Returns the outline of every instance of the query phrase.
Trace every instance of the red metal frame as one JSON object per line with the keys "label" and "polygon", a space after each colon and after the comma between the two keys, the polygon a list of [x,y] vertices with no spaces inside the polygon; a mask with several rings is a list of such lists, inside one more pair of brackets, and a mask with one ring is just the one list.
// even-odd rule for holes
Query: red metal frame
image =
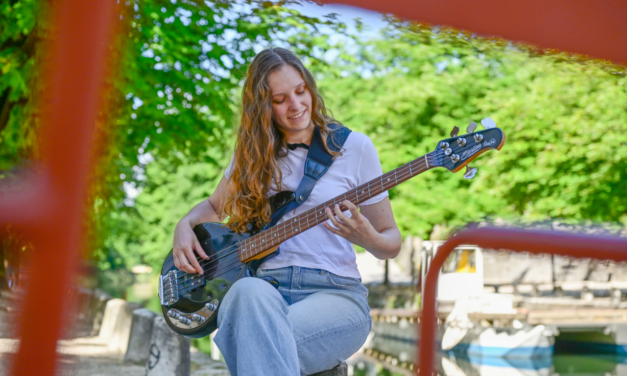
{"label": "red metal frame", "polygon": [[83,238],[82,234],[89,184],[88,180],[93,164],[93,142],[97,111],[101,105],[105,72],[114,30],[116,1],[106,0],[59,0],[48,3],[52,8],[52,33],[49,37],[45,62],[41,113],[40,166],[29,181],[22,182],[23,186],[19,192],[4,195],[0,200],[0,225],[8,223],[26,235],[34,250],[30,257],[31,265],[23,305],[24,312],[19,318],[20,345],[13,364],[12,375],[54,375],[57,341],[63,330],[64,314],[69,303],[67,292],[75,275]]}
{"label": "red metal frame", "polygon": [[[12,371],[12,375],[54,375],[57,341],[62,331],[63,313],[68,303],[65,291],[72,281],[82,239],[81,232],[88,192],[88,177],[93,168],[93,140],[97,110],[102,98],[108,52],[114,35],[114,23],[120,16],[114,10],[119,2],[107,0],[58,0],[49,3],[53,10],[52,24],[55,32],[48,45],[41,116],[41,166],[35,178],[25,181],[19,193],[4,194],[0,199],[0,225],[8,223],[25,234],[34,248],[29,282],[24,302],[24,313],[20,318],[20,345]],[[342,3],[366,7],[373,10],[394,13],[402,17],[440,25],[447,25],[480,33],[533,43],[545,48],[557,48],[627,64],[626,34],[627,4],[624,0],[529,0],[524,2],[495,0],[425,0],[409,2],[405,0],[343,0]],[[528,245],[533,243],[528,237],[529,233],[504,233],[500,230],[478,230],[460,234],[449,241],[447,247],[464,242],[512,249],[515,241]],[[434,282],[437,277],[434,266],[427,278],[427,289],[423,322],[423,343],[433,343],[435,319],[434,312]],[[550,250],[542,246],[559,247],[556,234],[543,234],[547,244],[537,242],[538,249]],[[624,259],[617,250],[613,252],[593,255],[600,258]],[[560,244],[575,244],[580,237],[563,235]],[[424,346],[420,353],[427,358],[433,355],[433,346]],[[433,358],[422,363],[424,372],[433,368]],[[493,244],[481,239],[491,235]],[[439,254],[445,256],[447,248],[441,248]],[[622,240],[616,247],[626,247]]]}
{"label": "red metal frame", "polygon": [[606,237],[560,232],[500,228],[481,228],[460,232],[451,238],[439,248],[429,267],[425,282],[422,311],[420,320],[418,357],[419,361],[415,369],[420,376],[429,376],[433,375],[436,348],[435,339],[437,329],[436,298],[436,292],[438,276],[441,268],[447,258],[457,246],[464,244],[471,244],[488,249],[504,249],[519,252],[529,252],[535,254],[543,253],[582,258],[593,258],[605,260],[627,261],[627,238],[613,237]]}
{"label": "red metal frame", "polygon": [[445,25],[486,36],[496,36],[509,40],[527,43],[548,49],[557,49],[609,60],[619,64],[627,64],[627,0],[526,0],[522,1],[508,0],[353,0],[322,0],[326,3],[338,3],[367,8],[378,12],[395,14],[399,17],[435,25]]}

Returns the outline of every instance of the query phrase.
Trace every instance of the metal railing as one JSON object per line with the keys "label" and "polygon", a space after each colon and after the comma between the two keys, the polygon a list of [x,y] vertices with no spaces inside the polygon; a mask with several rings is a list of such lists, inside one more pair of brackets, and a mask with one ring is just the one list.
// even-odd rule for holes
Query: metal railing
{"label": "metal railing", "polygon": [[14,183],[20,184],[20,190],[4,192],[0,199],[0,225],[10,224],[12,228],[23,234],[34,248],[30,258],[30,271],[22,304],[23,312],[18,318],[20,344],[12,366],[11,375],[53,375],[55,370],[57,342],[61,335],[71,301],[67,292],[77,273],[83,236],[90,175],[94,162],[94,136],[98,111],[104,100],[105,79],[116,22],[121,23],[119,17],[114,17],[118,2],[105,0],[60,0],[49,3],[52,9],[51,35],[47,35],[46,54],[44,58],[42,96],[39,100],[41,119],[38,167],[30,172],[30,177]]}
{"label": "metal railing", "polygon": [[421,376],[429,376],[433,374],[437,345],[435,341],[437,329],[436,296],[437,282],[440,270],[447,258],[457,246],[464,244],[473,244],[485,249],[504,250],[537,254],[550,254],[581,258],[594,258],[604,260],[627,261],[627,238],[587,235],[564,232],[485,227],[461,232],[455,235],[442,245],[431,262],[424,284],[423,306],[420,318],[418,356],[419,363],[415,367],[416,372]]}

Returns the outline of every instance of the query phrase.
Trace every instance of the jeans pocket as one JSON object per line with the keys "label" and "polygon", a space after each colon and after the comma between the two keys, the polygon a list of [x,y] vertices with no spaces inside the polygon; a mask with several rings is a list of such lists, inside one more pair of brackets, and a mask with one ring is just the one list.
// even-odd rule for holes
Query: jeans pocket
{"label": "jeans pocket", "polygon": [[362,285],[360,279],[348,277],[340,276],[326,271],[326,277],[328,281],[331,286],[339,288],[357,292],[367,297],[368,295],[368,290]]}

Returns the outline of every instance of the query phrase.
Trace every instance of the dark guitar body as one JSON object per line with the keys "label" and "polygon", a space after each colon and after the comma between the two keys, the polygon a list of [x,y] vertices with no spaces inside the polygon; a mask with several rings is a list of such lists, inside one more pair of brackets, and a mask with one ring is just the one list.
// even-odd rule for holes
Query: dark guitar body
{"label": "dark guitar body", "polygon": [[[164,302],[164,290],[160,280],[160,297],[162,301],[162,310],[165,320],[172,330],[181,335],[191,338],[200,338],[208,335],[217,329],[217,317],[220,304],[231,285],[241,278],[250,275],[248,265],[240,262],[237,250],[237,243],[246,238],[246,234],[240,235],[217,223],[205,223],[195,226],[194,231],[200,243],[210,260],[198,259],[205,271],[204,276],[197,274],[188,274],[178,270],[175,266],[171,250],[163,264],[161,272],[161,278],[167,277],[169,273],[176,273],[183,276],[177,279],[178,286],[184,289],[178,293],[178,299],[171,304]],[[226,251],[219,255],[219,251],[232,247],[226,252],[235,251],[225,258]]]}

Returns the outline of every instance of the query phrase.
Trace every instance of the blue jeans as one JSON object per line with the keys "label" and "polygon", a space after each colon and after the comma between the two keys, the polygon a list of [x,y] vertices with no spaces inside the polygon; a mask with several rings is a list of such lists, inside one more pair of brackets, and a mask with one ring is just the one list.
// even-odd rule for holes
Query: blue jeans
{"label": "blue jeans", "polygon": [[242,278],[232,285],[221,304],[218,316],[218,331],[215,341],[222,353],[232,376],[249,376],[258,375],[283,376],[308,375],[332,368],[356,352],[366,340],[371,327],[371,319],[367,301],[368,291],[358,279],[337,276],[324,270],[292,266],[278,269],[259,269],[257,277],[272,277],[279,282],[278,290],[267,282],[258,278]]}

